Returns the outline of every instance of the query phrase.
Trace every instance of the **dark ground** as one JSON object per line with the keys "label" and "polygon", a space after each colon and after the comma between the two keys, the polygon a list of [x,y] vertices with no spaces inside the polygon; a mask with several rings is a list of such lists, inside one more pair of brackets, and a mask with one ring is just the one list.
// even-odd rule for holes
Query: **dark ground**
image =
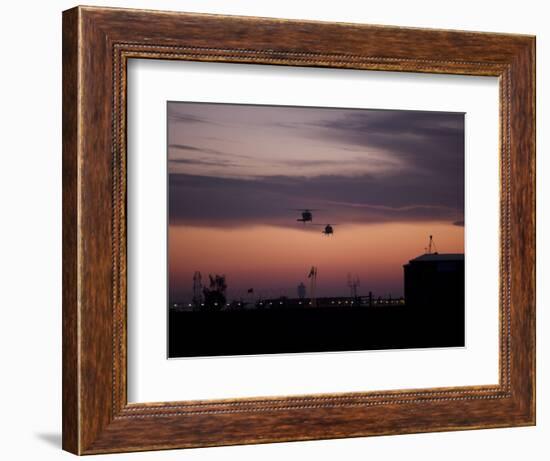
{"label": "dark ground", "polygon": [[440,307],[423,309],[404,306],[294,308],[290,309],[261,309],[237,311],[203,312],[183,312],[169,311],[169,358],[183,357],[341,351],[393,349],[443,347],[464,347],[464,306],[454,307],[444,304]]}

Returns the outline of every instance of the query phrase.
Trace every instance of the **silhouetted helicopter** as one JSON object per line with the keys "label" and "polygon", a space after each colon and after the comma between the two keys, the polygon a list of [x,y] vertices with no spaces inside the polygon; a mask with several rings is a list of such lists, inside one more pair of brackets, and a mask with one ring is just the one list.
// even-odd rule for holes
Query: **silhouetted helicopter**
{"label": "silhouetted helicopter", "polygon": [[333,228],[334,224],[313,224],[319,226],[323,226],[324,228],[322,232],[323,235],[329,236],[334,235],[334,230]]}
{"label": "silhouetted helicopter", "polygon": [[313,214],[312,216],[312,211],[320,211],[317,209],[292,209],[295,211],[301,211],[301,215],[302,217],[297,219],[298,222],[302,222],[304,223],[308,222],[312,222]]}
{"label": "silhouetted helicopter", "polygon": [[333,226],[331,224],[327,224],[322,232],[325,235],[330,236],[334,234]]}

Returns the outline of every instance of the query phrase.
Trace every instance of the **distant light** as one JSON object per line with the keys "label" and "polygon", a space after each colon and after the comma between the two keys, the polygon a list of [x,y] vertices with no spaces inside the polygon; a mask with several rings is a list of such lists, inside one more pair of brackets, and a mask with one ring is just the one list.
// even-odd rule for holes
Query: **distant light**
{"label": "distant light", "polygon": [[335,304],[335,301],[330,302],[333,304]]}
{"label": "distant light", "polygon": [[230,306],[229,302],[227,305],[226,303],[226,306]]}
{"label": "distant light", "polygon": [[355,302],[353,301],[349,302],[352,304]]}
{"label": "distant light", "polygon": [[282,305],[284,303],[282,301],[278,304]]}
{"label": "distant light", "polygon": [[213,304],[216,306],[219,304],[217,302]]}
{"label": "distant light", "polygon": [[188,307],[192,307],[192,304],[188,304]]}
{"label": "distant light", "polygon": [[299,302],[300,306],[302,303],[300,300]]}
{"label": "distant light", "polygon": [[345,304],[348,304],[348,301],[345,301]]}
{"label": "distant light", "polygon": [[204,306],[204,303],[201,303],[201,306]]}

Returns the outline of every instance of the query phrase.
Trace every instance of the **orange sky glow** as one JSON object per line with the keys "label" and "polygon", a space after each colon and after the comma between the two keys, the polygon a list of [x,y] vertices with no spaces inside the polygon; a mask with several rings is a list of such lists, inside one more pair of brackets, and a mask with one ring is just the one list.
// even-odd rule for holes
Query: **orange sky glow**
{"label": "orange sky glow", "polygon": [[[203,286],[208,286],[208,275],[226,275],[227,301],[298,296],[297,287],[302,281],[308,287],[308,274],[312,266],[317,267],[317,296],[349,296],[348,274],[360,280],[358,295],[403,297],[403,264],[425,252],[431,234],[440,253],[464,253],[464,114],[451,112],[250,105],[182,102],[168,102],[167,107],[168,129],[168,243],[169,297],[172,303],[189,303],[193,295],[193,274],[198,270],[202,275]],[[305,208],[313,213],[313,223],[297,222]],[[328,222],[334,227],[334,236],[321,235]]]}
{"label": "orange sky glow", "polygon": [[256,295],[267,297],[285,295],[294,297],[297,293],[297,285],[301,282],[308,283],[307,275],[312,264],[318,268],[317,289],[319,296],[346,296],[349,291],[346,285],[348,272],[361,280],[359,293],[365,295],[371,290],[377,296],[403,296],[403,264],[425,252],[429,234],[433,235],[439,251],[447,253],[464,253],[463,228],[452,224],[432,222],[412,223],[394,223],[347,225],[338,227],[334,236],[323,236],[319,227],[303,229],[304,225],[297,223],[295,229],[271,226],[256,226],[228,229],[181,226],[169,226],[170,267],[170,284],[182,287],[182,293],[192,294],[192,279],[194,271],[200,271],[205,278],[209,274],[226,274],[229,297],[245,297],[248,289],[253,288]]}

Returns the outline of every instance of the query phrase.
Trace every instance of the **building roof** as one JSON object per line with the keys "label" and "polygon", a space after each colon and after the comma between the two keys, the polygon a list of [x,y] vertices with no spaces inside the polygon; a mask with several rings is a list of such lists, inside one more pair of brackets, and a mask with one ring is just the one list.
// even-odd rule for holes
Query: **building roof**
{"label": "building roof", "polygon": [[424,254],[413,259],[409,262],[426,262],[439,261],[443,262],[444,261],[464,261],[464,254],[445,254],[433,253],[431,254]]}

